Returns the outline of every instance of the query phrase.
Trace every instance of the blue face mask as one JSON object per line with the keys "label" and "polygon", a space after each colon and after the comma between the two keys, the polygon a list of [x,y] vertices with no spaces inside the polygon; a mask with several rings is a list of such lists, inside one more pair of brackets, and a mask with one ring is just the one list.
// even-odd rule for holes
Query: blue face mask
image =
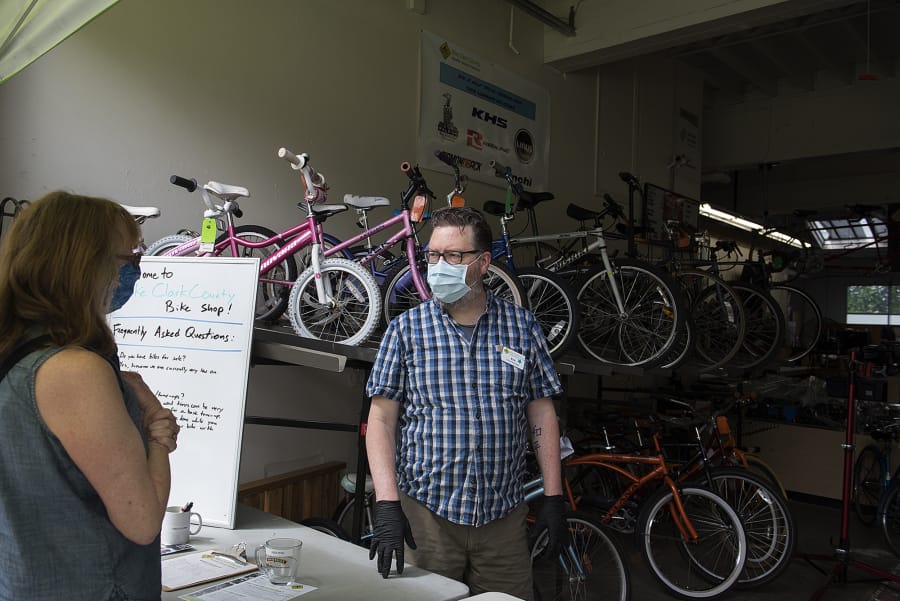
{"label": "blue face mask", "polygon": [[120,267],[118,278],[118,285],[112,297],[110,304],[109,312],[114,312],[123,307],[133,294],[134,287],[141,274],[140,266],[136,266],[129,262],[127,262]]}
{"label": "blue face mask", "polygon": [[442,303],[452,303],[460,299],[471,289],[466,282],[467,269],[469,264],[450,265],[443,260],[439,260],[438,263],[428,265],[427,272],[427,280],[434,298]]}

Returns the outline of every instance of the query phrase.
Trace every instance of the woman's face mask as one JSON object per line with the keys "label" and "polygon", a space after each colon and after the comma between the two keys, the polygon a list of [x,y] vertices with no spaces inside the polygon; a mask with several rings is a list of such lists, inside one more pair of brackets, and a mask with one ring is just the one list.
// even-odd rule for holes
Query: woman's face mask
{"label": "woman's face mask", "polygon": [[112,296],[110,303],[109,312],[116,311],[126,304],[132,295],[134,290],[135,285],[141,274],[140,266],[127,261],[120,268],[118,278],[118,285]]}

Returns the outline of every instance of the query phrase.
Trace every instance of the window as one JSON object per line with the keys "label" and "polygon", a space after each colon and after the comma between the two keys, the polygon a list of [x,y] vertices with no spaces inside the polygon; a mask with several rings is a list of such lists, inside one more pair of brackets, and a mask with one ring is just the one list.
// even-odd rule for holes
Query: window
{"label": "window", "polygon": [[882,220],[875,217],[863,217],[865,218],[853,219],[817,220],[808,222],[808,226],[812,235],[818,246],[824,250],[848,250],[869,247],[887,248],[887,227]]}
{"label": "window", "polygon": [[847,324],[900,325],[900,285],[849,285],[847,289]]}

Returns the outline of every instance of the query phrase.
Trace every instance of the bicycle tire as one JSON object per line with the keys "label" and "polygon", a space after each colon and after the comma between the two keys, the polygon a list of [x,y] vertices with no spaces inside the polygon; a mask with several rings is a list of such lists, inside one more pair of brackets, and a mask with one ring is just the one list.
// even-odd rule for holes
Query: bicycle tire
{"label": "bicycle tire", "polygon": [[[605,363],[624,366],[654,367],[661,361],[683,327],[685,311],[683,298],[677,287],[665,273],[650,265],[639,261],[616,260],[611,275],[602,267],[595,267],[587,274],[576,295],[581,310],[581,324],[576,338],[584,354]],[[610,276],[614,277],[622,298],[624,312],[620,313],[609,285]]]}
{"label": "bicycle tire", "polygon": [[888,546],[896,556],[900,556],[900,480],[891,483],[886,492],[879,509],[879,524],[881,528],[883,536]]}
{"label": "bicycle tire", "polygon": [[[346,532],[352,535],[346,540],[352,540],[354,514],[356,502],[355,496],[350,496],[342,501],[338,506],[335,512],[335,522]],[[360,540],[359,545],[365,548],[370,548],[371,538],[374,533],[374,527],[372,511],[374,511],[374,502],[373,495],[369,495],[369,507],[364,507],[362,517],[363,521],[360,531]]]}
{"label": "bicycle tire", "polygon": [[676,336],[675,340],[660,361],[658,367],[661,369],[673,369],[684,364],[693,353],[693,328],[690,315],[686,315],[682,329]]}
{"label": "bicycle tire", "polygon": [[679,270],[675,275],[675,280],[682,288],[688,301],[693,329],[692,334],[694,355],[701,372],[714,370],[724,365],[736,355],[741,347],[746,327],[746,322],[742,302],[736,291],[728,284],[713,273],[697,269]]}
{"label": "bicycle tire", "polygon": [[176,234],[167,236],[159,239],[147,246],[144,252],[144,256],[167,256],[171,252],[186,243],[198,239],[187,235]]}
{"label": "bicycle tire", "polygon": [[312,517],[301,520],[299,524],[348,542],[350,539],[345,530],[337,523],[326,518]]}
{"label": "bicycle tire", "polygon": [[[735,584],[737,588],[754,588],[770,582],[784,572],[792,557],[797,537],[796,527],[786,500],[770,482],[742,468],[717,467],[711,469],[709,475],[713,486],[712,490],[730,504],[737,512],[742,522],[747,542],[747,556],[742,573]],[[693,483],[704,487],[709,481],[702,475]]]}
{"label": "bicycle tire", "polygon": [[[714,599],[727,592],[737,581],[743,570],[747,554],[747,544],[740,518],[734,509],[718,495],[704,488],[688,486],[679,488],[679,492],[684,509],[699,536],[698,542],[684,541],[674,523],[673,490],[663,486],[645,503],[639,520],[638,535],[640,550],[650,570],[659,582],[669,593],[684,599]],[[690,552],[685,553],[687,544],[693,547]]]}
{"label": "bicycle tire", "polygon": [[740,297],[745,311],[746,329],[740,349],[728,365],[741,369],[747,370],[764,367],[776,358],[781,345],[785,328],[783,315],[779,306],[768,292],[755,286],[742,282],[730,282],[732,287]]}
{"label": "bicycle tire", "polygon": [[744,453],[744,458],[747,462],[747,466],[735,465],[735,467],[744,467],[756,475],[762,477],[775,486],[777,490],[784,498],[788,499],[788,494],[781,481],[772,467],[758,456],[751,453]]}
{"label": "bicycle tire", "polygon": [[881,460],[881,450],[875,445],[867,445],[856,458],[853,469],[853,489],[852,497],[854,510],[860,522],[870,527],[875,523],[886,476]]}
{"label": "bicycle tire", "polygon": [[531,310],[538,322],[546,338],[551,357],[555,359],[562,355],[574,342],[579,322],[580,313],[574,291],[565,280],[552,272],[537,268],[524,268],[516,270],[516,274],[524,289]]}
{"label": "bicycle tire", "polygon": [[787,285],[774,285],[770,287],[769,292],[781,308],[784,315],[786,324],[785,333],[786,361],[794,363],[810,354],[817,346],[822,333],[823,321],[821,310],[809,294],[798,288]]}
{"label": "bicycle tire", "polygon": [[[288,256],[274,266],[265,274],[259,274],[255,309],[255,320],[259,322],[273,322],[283,315],[287,307],[293,283],[298,277],[297,266],[292,256]],[[278,234],[269,228],[252,224],[235,227],[234,237],[256,243],[265,240],[277,238]],[[286,243],[282,241],[276,241],[267,246],[256,248],[237,244],[238,257],[258,257],[261,264]],[[222,250],[219,256],[231,256],[230,244]],[[218,237],[217,245],[227,240],[228,234],[226,233]]]}
{"label": "bicycle tire", "polygon": [[628,601],[631,593],[630,572],[624,559],[624,555],[615,539],[609,536],[594,518],[579,512],[567,512],[565,516],[568,534],[563,551],[557,557],[548,557],[545,552],[547,541],[547,531],[541,532],[532,545],[531,552],[533,585],[535,601]]}
{"label": "bicycle tire", "polygon": [[321,260],[320,269],[321,281],[332,290],[331,303],[320,304],[316,288],[317,275],[313,267],[307,268],[297,279],[291,291],[288,305],[290,321],[298,336],[351,345],[359,345],[369,337],[378,325],[381,308],[381,299],[378,286],[371,274],[356,262],[340,258],[330,258]]}

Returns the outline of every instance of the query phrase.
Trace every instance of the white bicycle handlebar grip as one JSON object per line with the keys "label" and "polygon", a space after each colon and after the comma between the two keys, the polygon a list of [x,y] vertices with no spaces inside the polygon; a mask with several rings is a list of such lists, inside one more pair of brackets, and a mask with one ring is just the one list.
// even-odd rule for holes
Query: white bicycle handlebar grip
{"label": "white bicycle handlebar grip", "polygon": [[505,174],[507,168],[502,164],[494,160],[490,160],[489,164],[491,168],[495,170],[495,173],[500,174]]}
{"label": "white bicycle handlebar grip", "polygon": [[291,164],[294,169],[300,169],[304,167],[309,158],[306,153],[302,153],[298,156],[286,148],[282,146],[277,153],[278,157],[286,160]]}

